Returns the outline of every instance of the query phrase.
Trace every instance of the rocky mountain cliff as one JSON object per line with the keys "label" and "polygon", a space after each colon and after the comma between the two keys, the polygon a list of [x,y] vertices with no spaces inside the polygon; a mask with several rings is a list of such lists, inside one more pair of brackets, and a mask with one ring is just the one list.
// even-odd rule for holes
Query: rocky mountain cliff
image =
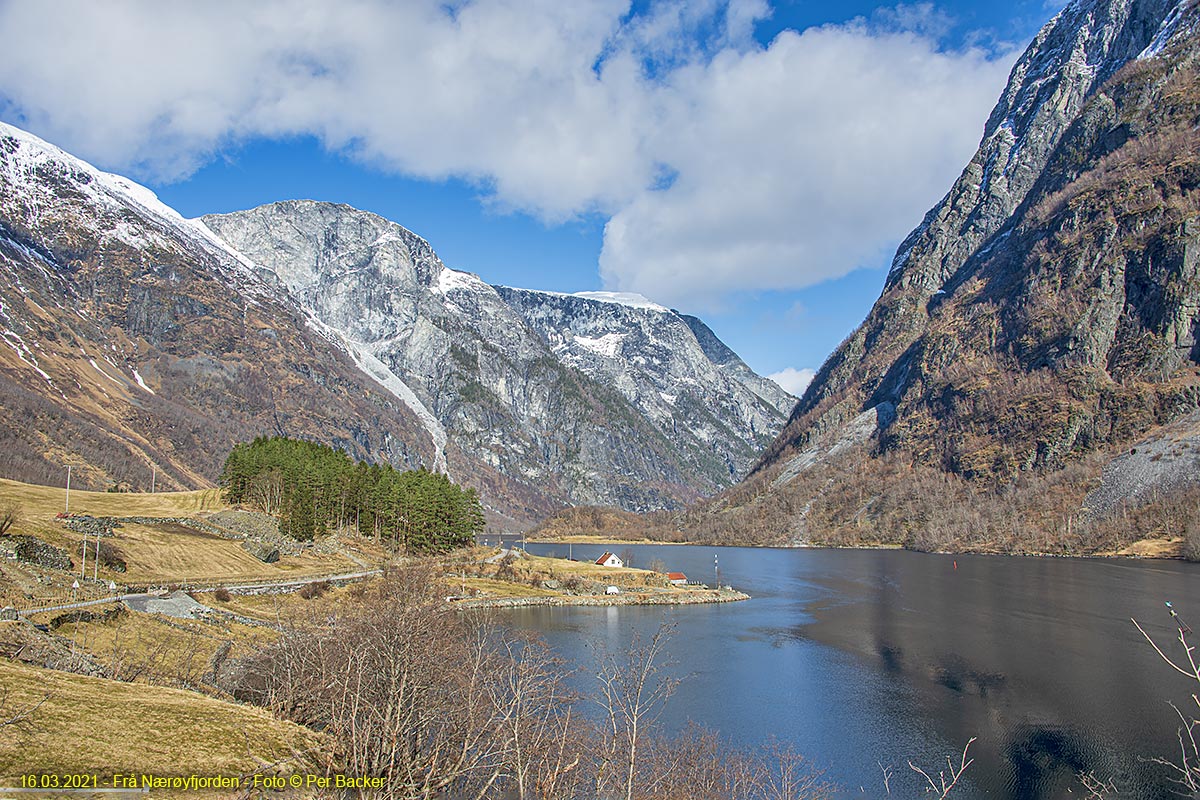
{"label": "rocky mountain cliff", "polygon": [[605,385],[613,387],[695,462],[711,472],[717,481],[742,477],[780,428],[797,401],[771,381],[757,375],[711,332],[701,320],[661,307],[636,294],[591,292],[568,295],[496,286],[501,297],[543,339],[557,358]]}
{"label": "rocky mountain cliff", "polygon": [[633,304],[492,287],[475,275],[446,268],[425,241],[391,221],[349,207],[308,201],[290,201],[232,214],[203,217],[203,223],[251,260],[267,280],[281,285],[311,316],[315,326],[345,347],[364,368],[385,368],[410,390],[412,407],[426,424],[440,453],[448,442],[502,472],[543,487],[564,502],[606,504],[640,511],[675,506],[730,484],[746,472],[757,452],[781,426],[794,400],[734,358],[719,366],[711,361],[687,324],[677,315],[645,301]]}
{"label": "rocky mountain cliff", "polygon": [[[790,538],[872,538],[909,542],[935,525],[958,530],[973,546],[1029,548],[1011,530],[1025,525],[1049,538],[1038,547],[1080,549],[1113,543],[1081,541],[1093,512],[1082,503],[1095,486],[1104,460],[1200,405],[1200,351],[1195,344],[1200,307],[1200,57],[1196,0],[1076,0],[1045,26],[1019,61],[985,129],[979,150],[945,198],[901,244],[880,298],[860,328],[829,358],[747,483],[725,496],[713,509],[738,509],[749,517],[767,513]],[[969,507],[982,496],[1008,498],[991,509],[1024,516],[995,525],[925,501],[898,502],[908,489],[923,482],[950,502]],[[845,483],[871,473],[879,484],[851,491]]]}

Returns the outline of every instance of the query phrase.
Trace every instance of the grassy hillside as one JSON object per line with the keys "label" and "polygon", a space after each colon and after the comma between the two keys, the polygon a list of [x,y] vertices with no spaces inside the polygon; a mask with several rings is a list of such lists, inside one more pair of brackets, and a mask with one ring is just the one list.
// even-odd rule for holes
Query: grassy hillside
{"label": "grassy hillside", "polygon": [[99,774],[102,778],[117,773],[144,772],[163,776],[196,775],[246,775],[259,771],[305,772],[316,767],[318,755],[329,747],[320,735],[294,724],[275,720],[266,712],[180,690],[111,681],[0,661],[0,690],[3,694],[5,720],[21,710],[33,709],[23,722],[6,726],[0,740],[0,776],[6,786],[20,786],[15,780],[22,773]]}
{"label": "grassy hillside", "polygon": [[[31,536],[70,555],[75,571],[47,569],[18,559],[0,563],[0,605],[12,605],[20,609],[109,596],[108,581],[122,588],[161,585],[229,584],[244,582],[281,580],[354,571],[384,563],[388,556],[385,549],[356,535],[341,537],[294,555],[285,554],[275,563],[263,563],[245,548],[235,531],[229,531],[230,538],[167,520],[189,519],[205,522],[212,513],[230,510],[217,489],[149,494],[71,491],[69,509],[75,515],[152,518],[165,521],[149,523],[124,523],[102,541],[126,564],[123,571],[102,562],[98,572],[99,582],[90,580],[94,574],[94,536],[90,538],[86,579],[77,591],[71,586],[79,574],[82,535],[55,517],[66,507],[64,488],[39,486],[0,479],[0,508],[17,507],[19,519],[7,533],[16,537]],[[15,540],[0,538],[0,543],[10,544]]]}

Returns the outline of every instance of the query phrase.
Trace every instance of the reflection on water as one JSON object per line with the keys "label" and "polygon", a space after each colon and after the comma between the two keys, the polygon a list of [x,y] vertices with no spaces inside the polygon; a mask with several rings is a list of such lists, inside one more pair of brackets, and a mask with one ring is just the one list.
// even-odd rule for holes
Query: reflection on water
{"label": "reflection on water", "polygon": [[[708,606],[515,609],[513,623],[539,631],[561,653],[582,667],[576,681],[587,692],[591,640],[620,648],[636,630],[651,632],[666,619],[678,627],[669,648],[684,683],[668,708],[666,724],[679,729],[690,719],[716,729],[733,742],[756,745],[774,736],[790,741],[850,792],[882,795],[881,766],[894,766],[893,793],[913,795],[919,784],[908,776],[908,760],[934,768],[976,736],[969,784],[958,797],[1051,798],[1080,795],[1075,775],[1084,770],[1117,782],[1122,797],[1171,797],[1163,768],[1146,759],[1174,755],[1176,719],[1166,700],[1184,701],[1193,689],[1160,662],[1128,620],[1150,621],[1165,643],[1173,634],[1161,604],[1167,599],[1200,620],[1200,569],[1183,563],[926,555],[896,551],[847,551],[720,548],[722,580],[753,595],[749,602]],[[636,565],[660,558],[671,568],[699,577],[711,574],[714,548],[632,545]],[[574,558],[599,557],[603,546],[574,545]],[[529,545],[531,552],[566,551],[563,545]]]}

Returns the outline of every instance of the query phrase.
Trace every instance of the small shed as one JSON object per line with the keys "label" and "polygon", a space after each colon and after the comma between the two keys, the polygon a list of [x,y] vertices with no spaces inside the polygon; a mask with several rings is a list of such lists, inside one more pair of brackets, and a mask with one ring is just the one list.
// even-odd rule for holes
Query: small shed
{"label": "small shed", "polygon": [[619,568],[625,566],[622,560],[614,554],[610,552],[606,552],[593,563],[602,566]]}
{"label": "small shed", "polygon": [[686,575],[681,572],[668,572],[668,579],[672,585],[686,585],[688,581]]}
{"label": "small shed", "polygon": [[607,586],[605,594],[608,595],[619,595],[621,592],[620,588],[614,585]]}

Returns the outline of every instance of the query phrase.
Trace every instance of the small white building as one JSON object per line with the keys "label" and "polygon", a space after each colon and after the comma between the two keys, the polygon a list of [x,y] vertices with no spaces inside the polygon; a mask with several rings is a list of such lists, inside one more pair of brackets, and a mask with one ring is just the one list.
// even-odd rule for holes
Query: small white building
{"label": "small white building", "polygon": [[619,568],[625,566],[622,560],[614,554],[610,552],[606,552],[593,563],[602,566]]}
{"label": "small white building", "polygon": [[681,586],[688,584],[688,580],[685,574],[681,572],[668,572],[668,579],[672,585]]}
{"label": "small white building", "polygon": [[619,595],[621,592],[620,588],[614,585],[607,586],[605,594],[608,595]]}

